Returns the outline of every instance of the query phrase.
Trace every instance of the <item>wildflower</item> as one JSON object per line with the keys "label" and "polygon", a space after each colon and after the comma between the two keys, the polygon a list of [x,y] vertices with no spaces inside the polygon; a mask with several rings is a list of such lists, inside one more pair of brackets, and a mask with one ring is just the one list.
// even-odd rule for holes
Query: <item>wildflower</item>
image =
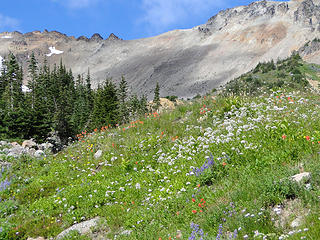
{"label": "wildflower", "polygon": [[193,197],[192,200],[192,202],[195,202],[196,201]]}
{"label": "wildflower", "polygon": [[310,136],[305,136],[305,139],[308,141],[310,141]]}
{"label": "wildflower", "polygon": [[197,213],[197,210],[192,210],[192,213],[195,213],[193,214]]}
{"label": "wildflower", "polygon": [[285,140],[287,136],[283,134],[282,137],[283,140]]}
{"label": "wildflower", "polygon": [[224,162],[223,163],[222,165],[225,166],[228,164]]}

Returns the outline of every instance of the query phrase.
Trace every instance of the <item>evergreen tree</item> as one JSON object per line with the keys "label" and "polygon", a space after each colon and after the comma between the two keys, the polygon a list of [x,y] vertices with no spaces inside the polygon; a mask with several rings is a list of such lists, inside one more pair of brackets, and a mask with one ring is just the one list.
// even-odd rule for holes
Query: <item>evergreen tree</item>
{"label": "evergreen tree", "polygon": [[121,123],[125,123],[128,122],[129,118],[127,102],[126,101],[128,93],[127,94],[128,89],[128,85],[124,77],[122,75],[121,81],[119,85],[119,105],[120,103],[119,110],[119,115],[120,121]]}
{"label": "evergreen tree", "polygon": [[31,99],[31,105],[32,109],[34,108],[35,100],[35,89],[38,76],[38,64],[36,59],[34,53],[32,53],[30,58],[29,63],[28,69],[29,75],[28,88],[29,88],[31,92],[30,91]]}
{"label": "evergreen tree", "polygon": [[107,79],[103,87],[99,86],[96,92],[94,100],[94,106],[92,116],[92,123],[94,127],[98,127],[99,128],[103,126],[108,126],[110,123],[113,127],[118,122],[119,118],[119,113],[118,111],[119,103],[117,91],[115,86],[112,82],[111,79]]}
{"label": "evergreen tree", "polygon": [[22,79],[23,77],[22,70],[19,65],[15,56],[11,53],[10,53],[7,60],[4,61],[4,63],[6,70],[4,77],[5,77],[6,86],[5,90],[3,94],[3,98],[5,99],[7,109],[11,111],[16,111],[20,108],[20,104],[23,100],[24,96],[22,92]]}
{"label": "evergreen tree", "polygon": [[155,107],[155,110],[158,110],[160,106],[160,87],[158,83],[159,82],[157,82],[154,92],[154,98],[153,102]]}
{"label": "evergreen tree", "polygon": [[147,97],[144,95],[142,95],[142,96],[139,103],[139,110],[138,112],[140,116],[141,114],[141,116],[148,112],[148,109],[147,104],[148,106]]}
{"label": "evergreen tree", "polygon": [[61,60],[59,68],[57,70],[57,78],[54,84],[58,90],[54,99],[56,107],[54,118],[54,127],[58,134],[63,144],[67,143],[69,137],[74,136],[75,130],[72,123],[71,118],[73,111],[75,99],[75,92],[73,76],[71,71],[67,72],[67,71]]}

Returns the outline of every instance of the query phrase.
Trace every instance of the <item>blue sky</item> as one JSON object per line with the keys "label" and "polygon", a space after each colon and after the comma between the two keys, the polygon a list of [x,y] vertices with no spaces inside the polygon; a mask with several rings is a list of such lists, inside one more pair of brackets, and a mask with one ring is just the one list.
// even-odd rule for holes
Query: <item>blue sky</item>
{"label": "blue sky", "polygon": [[220,10],[240,5],[245,5],[253,2],[246,0],[138,0],[2,0],[0,11],[0,32],[17,30],[24,33],[36,30],[42,31],[47,28],[50,31],[55,30],[73,36],[78,37],[82,35],[89,37],[95,33],[99,33],[105,38],[112,32],[121,38],[126,39],[134,39],[148,37],[175,29],[191,28],[204,23]]}

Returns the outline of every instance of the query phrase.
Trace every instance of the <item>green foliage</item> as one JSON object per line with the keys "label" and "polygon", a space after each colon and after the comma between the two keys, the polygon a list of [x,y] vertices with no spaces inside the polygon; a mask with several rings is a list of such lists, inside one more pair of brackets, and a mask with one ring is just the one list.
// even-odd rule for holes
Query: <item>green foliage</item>
{"label": "green foliage", "polygon": [[[4,239],[26,239],[30,237],[42,236],[48,238],[56,236],[71,225],[100,216],[106,224],[96,226],[91,237],[100,236],[111,239],[117,237],[123,239],[161,239],[174,238],[180,232],[183,238],[188,238],[191,234],[190,223],[197,223],[209,239],[216,238],[222,224],[222,240],[236,229],[241,229],[238,233],[238,238],[255,239],[254,235],[256,231],[272,239],[277,239],[291,231],[290,224],[297,216],[304,216],[301,227],[302,231],[293,235],[293,239],[305,236],[309,239],[318,239],[320,226],[319,213],[320,173],[319,134],[319,96],[311,93],[303,93],[278,91],[256,97],[216,97],[216,101],[212,101],[210,97],[199,99],[191,104],[187,103],[168,113],[146,116],[123,126],[93,133],[59,153],[40,160],[27,157],[5,160],[12,164],[12,169],[5,169],[0,178],[0,183],[7,180],[12,184],[4,191],[0,191],[0,224],[3,229],[0,236]],[[285,210],[287,203],[300,202],[301,206],[290,213],[288,224],[283,227],[275,224],[285,216],[277,216],[272,208],[279,205]],[[312,180],[298,184],[290,180],[293,175],[304,171],[311,172]],[[90,237],[71,233],[68,239],[78,239]],[[214,155],[214,163],[208,167],[207,156]],[[103,155],[96,160],[94,153],[102,149]],[[119,235],[126,230],[131,231],[130,235]],[[139,98],[134,97],[138,107]],[[100,87],[101,95],[105,89]]]}
{"label": "green foliage", "polygon": [[3,139],[12,138],[27,139],[33,138],[38,142],[45,141],[51,131],[56,131],[63,144],[65,144],[78,133],[88,130],[88,131],[105,126],[127,123],[131,117],[135,118],[144,114],[148,111],[147,106],[147,100],[145,96],[133,98],[127,100],[129,97],[127,92],[128,86],[123,76],[118,90],[109,78],[102,87],[95,91],[91,89],[91,79],[89,69],[85,79],[79,74],[75,82],[71,70],[67,70],[61,61],[57,67],[55,64],[52,70],[48,67],[46,59],[40,68],[34,54],[31,55],[28,68],[28,87],[30,91],[23,93],[22,88],[23,71],[19,65],[16,58],[13,54],[9,54],[8,58],[4,62],[4,67],[0,79],[0,137]]}
{"label": "green foliage", "polygon": [[177,102],[176,101],[178,98],[178,96],[168,96],[164,97],[167,98],[167,99],[173,102]]}
{"label": "green foliage", "polygon": [[160,87],[158,82],[157,81],[156,86],[154,92],[154,97],[153,101],[155,109],[156,110],[158,110],[160,106]]}
{"label": "green foliage", "polygon": [[94,106],[92,115],[92,119],[93,125],[99,128],[104,126],[108,126],[110,124],[111,126],[115,126],[119,119],[119,114],[118,109],[119,107],[119,103],[116,86],[112,83],[111,79],[107,79],[103,87],[98,87],[94,100]]}
{"label": "green foliage", "polygon": [[316,70],[309,67],[307,63],[303,62],[301,58],[298,53],[293,53],[289,58],[282,60],[278,60],[276,65],[272,59],[270,62],[260,63],[251,71],[227,83],[225,90],[223,95],[258,95],[264,92],[282,88],[301,90],[309,87],[309,83],[307,80],[311,75],[313,80],[320,80],[316,73]]}

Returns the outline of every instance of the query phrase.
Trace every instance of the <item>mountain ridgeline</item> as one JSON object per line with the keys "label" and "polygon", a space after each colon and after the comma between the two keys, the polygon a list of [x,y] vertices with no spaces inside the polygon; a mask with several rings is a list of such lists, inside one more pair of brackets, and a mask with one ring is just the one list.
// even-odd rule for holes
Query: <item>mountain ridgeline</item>
{"label": "mountain ridgeline", "polygon": [[[319,0],[292,0],[288,2],[268,1],[260,1],[219,12],[204,24],[191,29],[171,31],[154,37],[134,40],[123,40],[112,34],[107,39],[103,39],[98,33],[89,38],[83,37],[76,38],[54,31],[36,31],[24,34],[16,32],[6,32],[0,34],[0,56],[7,56],[10,51],[16,55],[25,72],[24,84],[28,80],[27,76],[28,58],[34,52],[36,58],[42,61],[47,55],[47,64],[52,67],[62,59],[67,69],[71,68],[75,76],[85,74],[89,66],[92,83],[92,87],[96,88],[104,82],[106,78],[112,77],[119,83],[122,75],[127,79],[129,89],[140,95],[145,94],[149,99],[153,97],[154,86],[159,83],[163,95],[175,95],[179,97],[190,98],[198,94],[203,94],[251,70],[260,62],[288,58],[293,50],[298,51],[307,42],[319,37],[320,25],[320,5]],[[308,62],[320,63],[320,48],[309,46],[301,56]]]}

